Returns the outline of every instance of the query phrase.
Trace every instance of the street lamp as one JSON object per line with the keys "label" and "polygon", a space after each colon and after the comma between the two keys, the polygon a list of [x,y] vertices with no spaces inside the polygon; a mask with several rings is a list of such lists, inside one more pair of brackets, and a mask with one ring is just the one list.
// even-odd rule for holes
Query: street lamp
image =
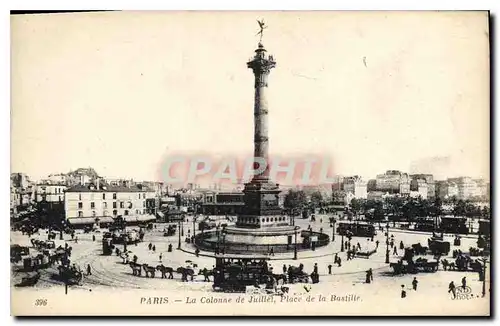
{"label": "street lamp", "polygon": [[335,240],[335,225],[336,221],[335,218],[332,218],[332,242],[336,241]]}
{"label": "street lamp", "polygon": [[482,297],[484,297],[486,293],[486,266],[487,260],[488,259],[484,258],[481,260],[483,263],[483,275],[482,292]]}
{"label": "street lamp", "polygon": [[178,248],[176,249],[181,249],[181,231],[180,233],[181,225],[181,220],[179,220],[178,223],[179,228],[178,237]]}
{"label": "street lamp", "polygon": [[385,263],[389,263],[389,222],[387,222],[386,227],[386,254]]}
{"label": "street lamp", "polygon": [[197,215],[193,216],[193,238],[194,238],[196,234],[195,231],[195,223],[197,219],[196,216]]}
{"label": "street lamp", "polygon": [[294,254],[294,260],[297,260],[297,235],[298,227],[293,228],[295,229],[295,239]]}
{"label": "street lamp", "polygon": [[342,233],[341,236],[341,252],[344,252],[345,251],[344,244],[344,233]]}

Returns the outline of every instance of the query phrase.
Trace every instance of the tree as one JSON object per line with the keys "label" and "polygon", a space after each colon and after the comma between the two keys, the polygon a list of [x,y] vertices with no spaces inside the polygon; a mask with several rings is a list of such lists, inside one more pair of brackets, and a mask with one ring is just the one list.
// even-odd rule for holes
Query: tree
{"label": "tree", "polygon": [[314,207],[320,207],[323,202],[323,197],[321,192],[319,191],[314,191],[311,195],[311,201]]}
{"label": "tree", "polygon": [[350,205],[351,209],[355,215],[359,215],[362,210],[364,209],[365,201],[362,199],[353,198],[351,201]]}
{"label": "tree", "polygon": [[456,216],[465,216],[466,214],[466,202],[463,200],[459,200],[455,202],[453,208],[453,215]]}
{"label": "tree", "polygon": [[291,188],[285,196],[284,201],[284,207],[290,210],[299,209],[303,208],[307,202],[305,193],[301,190],[292,190]]}

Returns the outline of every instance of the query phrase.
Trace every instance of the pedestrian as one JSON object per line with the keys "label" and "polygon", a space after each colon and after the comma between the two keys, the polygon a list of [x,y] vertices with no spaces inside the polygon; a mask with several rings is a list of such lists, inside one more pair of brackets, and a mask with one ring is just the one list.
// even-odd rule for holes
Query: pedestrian
{"label": "pedestrian", "polygon": [[361,250],[361,246],[359,242],[358,241],[357,246],[358,250]]}
{"label": "pedestrian", "polygon": [[379,240],[378,240],[374,243],[376,243],[376,249],[378,249],[379,245]]}
{"label": "pedestrian", "polygon": [[402,241],[400,241],[400,249],[403,250],[404,250],[404,245]]}
{"label": "pedestrian", "polygon": [[152,248],[153,252],[157,251],[156,250],[156,248],[154,244]]}
{"label": "pedestrian", "polygon": [[169,244],[168,248],[168,252],[172,252],[172,244]]}
{"label": "pedestrian", "polygon": [[454,300],[456,297],[456,288],[453,281],[451,281],[449,285],[449,289],[448,292],[449,294],[451,292],[453,295]]}
{"label": "pedestrian", "polygon": [[395,240],[391,239],[390,244],[391,248],[395,247],[394,246],[394,241]]}
{"label": "pedestrian", "polygon": [[149,243],[148,248],[148,250],[151,250],[152,249],[152,245],[153,244]]}
{"label": "pedestrian", "polygon": [[92,235],[92,240],[94,243],[96,239],[95,235]]}
{"label": "pedestrian", "polygon": [[341,267],[341,259],[342,258],[338,257],[338,262],[337,260],[338,267]]}
{"label": "pedestrian", "polygon": [[75,239],[75,244],[78,243],[78,237],[75,237],[74,241]]}
{"label": "pedestrian", "polygon": [[208,270],[205,268],[204,268],[202,273],[204,276],[204,282],[210,282]]}
{"label": "pedestrian", "polygon": [[90,263],[89,265],[88,263],[87,268],[87,276],[92,275]]}
{"label": "pedestrian", "polygon": [[464,276],[461,281],[462,282],[462,286],[464,290],[465,289],[467,285],[466,278],[465,276]]}
{"label": "pedestrian", "polygon": [[272,246],[270,249],[270,255],[273,256],[274,256],[274,250]]}
{"label": "pedestrian", "polygon": [[331,275],[332,273],[332,266],[330,263],[328,266],[328,274]]}
{"label": "pedestrian", "polygon": [[344,246],[346,249],[348,246],[348,241],[345,241]]}
{"label": "pedestrian", "polygon": [[396,255],[398,254],[397,249],[397,248],[395,245],[393,249],[393,254]]}
{"label": "pedestrian", "polygon": [[196,248],[195,253],[196,257],[199,257],[200,250],[198,249],[200,248]]}
{"label": "pedestrian", "polygon": [[412,282],[413,290],[416,291],[417,289],[418,282],[416,278],[415,276]]}
{"label": "pedestrian", "polygon": [[286,274],[287,272],[287,268],[285,264],[283,264],[283,274]]}
{"label": "pedestrian", "polygon": [[323,233],[323,228],[321,227],[320,229],[320,233]]}
{"label": "pedestrian", "polygon": [[406,292],[404,288],[404,285],[401,285],[401,298],[406,298]]}
{"label": "pedestrian", "polygon": [[338,253],[335,253],[334,259],[334,263],[337,263],[339,256],[338,258]]}
{"label": "pedestrian", "polygon": [[159,261],[161,264],[162,260],[162,253],[160,253],[159,257]]}
{"label": "pedestrian", "polygon": [[317,263],[314,264],[313,273],[316,273],[317,275],[318,271],[318,268]]}
{"label": "pedestrian", "polygon": [[365,283],[370,284],[373,280],[373,273],[371,268],[367,271],[366,272],[366,276]]}

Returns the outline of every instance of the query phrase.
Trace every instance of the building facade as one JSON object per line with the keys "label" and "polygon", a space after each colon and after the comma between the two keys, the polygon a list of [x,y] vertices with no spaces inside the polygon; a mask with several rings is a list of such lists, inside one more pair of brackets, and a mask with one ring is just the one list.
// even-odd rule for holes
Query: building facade
{"label": "building facade", "polygon": [[84,223],[79,223],[97,219],[108,221],[122,215],[126,221],[149,220],[143,217],[153,216],[148,213],[147,199],[155,198],[155,192],[146,187],[139,185],[113,186],[99,182],[95,184],[77,185],[66,190],[65,203],[65,218],[71,224],[86,224]]}
{"label": "building facade", "polygon": [[362,179],[362,178],[358,176],[354,176],[352,177],[344,178],[343,186],[343,190],[347,193],[354,195],[348,198],[367,199],[368,192],[367,187],[367,182],[363,180]]}
{"label": "building facade", "polygon": [[377,175],[376,180],[376,189],[379,191],[391,193],[398,193],[402,195],[409,195],[410,191],[410,178],[408,174],[400,171],[394,170],[389,170],[382,174]]}
{"label": "building facade", "polygon": [[203,194],[202,201],[202,214],[209,215],[216,215],[225,214],[234,215],[243,213],[243,208],[244,204],[243,197],[244,196],[243,192],[222,192],[208,191]]}
{"label": "building facade", "polygon": [[436,197],[436,188],[434,178],[432,174],[415,174],[411,175],[411,180],[424,180],[427,184],[427,198],[431,199]]}

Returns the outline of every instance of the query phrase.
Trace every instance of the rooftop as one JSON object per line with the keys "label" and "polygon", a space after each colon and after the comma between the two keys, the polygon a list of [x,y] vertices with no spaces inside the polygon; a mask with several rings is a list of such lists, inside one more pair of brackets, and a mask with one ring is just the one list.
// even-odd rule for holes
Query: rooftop
{"label": "rooftop", "polygon": [[144,185],[138,184],[130,185],[130,187],[119,185],[121,186],[114,186],[100,183],[99,188],[94,184],[90,184],[84,185],[79,184],[67,189],[66,192],[152,192],[152,190]]}

